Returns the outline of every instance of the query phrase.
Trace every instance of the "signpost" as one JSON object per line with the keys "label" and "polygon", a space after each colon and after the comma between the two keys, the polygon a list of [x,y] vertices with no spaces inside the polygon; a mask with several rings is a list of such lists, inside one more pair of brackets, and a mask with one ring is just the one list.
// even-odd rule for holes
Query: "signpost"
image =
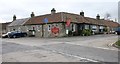
{"label": "signpost", "polygon": [[[47,27],[48,19],[49,18],[44,18],[43,21],[46,25]],[[44,25],[42,25],[42,37],[44,37],[44,33],[45,29],[44,31]]]}

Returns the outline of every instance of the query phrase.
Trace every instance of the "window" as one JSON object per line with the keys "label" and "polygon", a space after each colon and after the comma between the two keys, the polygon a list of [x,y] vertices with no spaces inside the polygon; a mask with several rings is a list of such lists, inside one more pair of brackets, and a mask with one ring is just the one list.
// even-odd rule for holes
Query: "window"
{"label": "window", "polygon": [[48,25],[48,31],[52,30],[51,29],[51,25]]}
{"label": "window", "polygon": [[100,26],[100,29],[103,29],[103,26]]}
{"label": "window", "polygon": [[56,24],[56,28],[58,25],[59,24]]}
{"label": "window", "polygon": [[89,29],[89,25],[85,25],[85,29]]}
{"label": "window", "polygon": [[93,25],[92,28],[93,29],[97,29],[97,26]]}
{"label": "window", "polygon": [[76,28],[75,24],[72,24],[72,31],[75,31],[75,26]]}

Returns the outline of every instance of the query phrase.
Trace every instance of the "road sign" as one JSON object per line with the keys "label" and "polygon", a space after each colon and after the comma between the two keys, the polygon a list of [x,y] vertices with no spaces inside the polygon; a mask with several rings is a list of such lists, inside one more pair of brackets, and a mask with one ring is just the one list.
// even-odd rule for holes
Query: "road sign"
{"label": "road sign", "polygon": [[45,18],[44,21],[44,23],[48,23],[48,18]]}

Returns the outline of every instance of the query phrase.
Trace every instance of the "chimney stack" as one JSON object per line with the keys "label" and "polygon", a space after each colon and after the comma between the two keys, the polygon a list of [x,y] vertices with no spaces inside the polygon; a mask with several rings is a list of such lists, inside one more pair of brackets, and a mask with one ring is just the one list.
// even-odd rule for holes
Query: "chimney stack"
{"label": "chimney stack", "polygon": [[16,19],[16,15],[13,16],[13,21],[17,20]]}
{"label": "chimney stack", "polygon": [[99,20],[100,20],[100,16],[101,15],[97,14],[96,19]]}
{"label": "chimney stack", "polygon": [[34,17],[35,15],[33,11],[31,14],[31,17]]}
{"label": "chimney stack", "polygon": [[51,14],[57,13],[56,12],[56,10],[54,8],[51,10]]}
{"label": "chimney stack", "polygon": [[84,16],[84,12],[83,11],[79,13],[81,14],[79,15]]}

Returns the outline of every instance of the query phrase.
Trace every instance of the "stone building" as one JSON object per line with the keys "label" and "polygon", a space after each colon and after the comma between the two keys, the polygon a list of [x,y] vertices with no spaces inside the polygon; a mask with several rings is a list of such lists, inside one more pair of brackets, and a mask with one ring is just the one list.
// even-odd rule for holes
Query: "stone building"
{"label": "stone building", "polygon": [[12,22],[7,22],[5,23],[0,23],[0,30],[2,34],[8,32],[8,28],[7,30],[8,25]]}
{"label": "stone building", "polygon": [[66,36],[70,35],[68,36],[80,35],[82,30],[86,29],[90,29],[95,31],[97,33],[101,33],[105,32],[103,30],[104,28],[108,28],[109,29],[108,32],[112,31],[113,29],[118,27],[119,24],[116,22],[112,22],[114,21],[100,19],[100,15],[98,14],[97,13],[96,19],[88,17],[86,17],[85,18],[84,13],[83,11],[78,14],[63,12],[57,12],[56,14],[56,10],[54,8],[51,10],[51,14],[47,14],[38,16],[34,16],[36,15],[32,12],[33,13],[29,16],[31,16],[30,18],[20,19],[16,19],[16,16],[13,17],[13,21],[12,22],[9,26],[9,31],[15,30],[20,31],[27,32],[29,36],[31,33],[35,33],[33,34],[37,37],[61,37]]}

